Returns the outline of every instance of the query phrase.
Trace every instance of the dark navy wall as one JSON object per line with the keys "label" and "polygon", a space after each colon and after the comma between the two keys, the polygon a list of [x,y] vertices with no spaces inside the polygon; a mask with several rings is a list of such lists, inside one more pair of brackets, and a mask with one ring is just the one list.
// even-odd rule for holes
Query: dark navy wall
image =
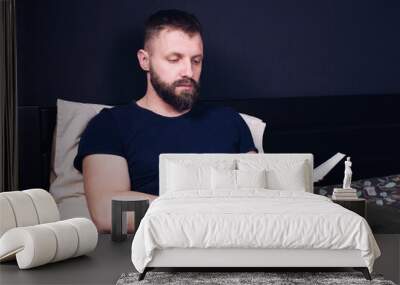
{"label": "dark navy wall", "polygon": [[161,8],[181,8],[195,13],[204,26],[205,58],[202,80],[203,88],[202,97],[206,99],[219,99],[346,95],[385,94],[400,94],[400,1],[318,1],[298,1],[294,0],[268,1],[157,1],[110,0],[17,0],[18,58],[18,82],[19,106],[54,106],[57,97],[75,101],[110,104],[118,104],[142,97],[145,90],[144,74],[139,70],[135,53],[141,46],[143,23],[148,15]]}

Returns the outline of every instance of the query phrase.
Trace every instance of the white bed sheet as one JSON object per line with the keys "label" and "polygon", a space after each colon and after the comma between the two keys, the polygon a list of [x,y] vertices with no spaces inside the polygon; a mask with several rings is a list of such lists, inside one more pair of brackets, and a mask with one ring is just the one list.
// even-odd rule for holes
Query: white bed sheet
{"label": "white bed sheet", "polygon": [[218,197],[202,192],[195,191],[175,192],[168,193],[156,199],[151,205],[140,225],[132,243],[132,263],[140,273],[152,259],[155,249],[178,248],[269,248],[280,249],[284,248],[295,249],[358,249],[371,273],[375,258],[380,257],[380,251],[369,226],[365,219],[322,196],[305,192],[269,190],[261,189],[250,189],[231,192],[220,192]]}

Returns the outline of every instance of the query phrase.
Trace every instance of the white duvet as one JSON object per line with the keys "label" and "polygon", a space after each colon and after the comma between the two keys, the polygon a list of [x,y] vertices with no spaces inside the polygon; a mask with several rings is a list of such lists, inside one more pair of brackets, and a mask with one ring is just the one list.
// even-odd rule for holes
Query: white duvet
{"label": "white duvet", "polygon": [[152,258],[155,249],[176,248],[257,248],[348,249],[359,249],[367,267],[371,273],[374,261],[380,255],[380,251],[369,226],[365,219],[354,213],[334,203],[324,196],[303,192],[251,189],[232,192],[220,192],[218,197],[204,193],[200,195],[195,191],[174,192],[165,194],[154,201],[140,224],[132,244],[132,261],[136,269],[141,273]]}

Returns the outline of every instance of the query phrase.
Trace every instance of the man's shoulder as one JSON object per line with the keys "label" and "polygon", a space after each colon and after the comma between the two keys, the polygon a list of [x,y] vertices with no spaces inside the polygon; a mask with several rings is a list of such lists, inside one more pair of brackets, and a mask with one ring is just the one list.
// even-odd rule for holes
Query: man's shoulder
{"label": "man's shoulder", "polygon": [[111,114],[116,115],[121,115],[127,113],[133,113],[136,108],[133,107],[133,104],[129,103],[128,103],[126,104],[125,104],[114,106],[110,108],[108,108],[108,110]]}
{"label": "man's shoulder", "polygon": [[117,105],[119,106],[107,107],[103,108],[91,119],[89,123],[88,128],[95,128],[106,129],[118,127],[124,122],[131,121],[128,116],[132,116],[131,111],[133,110],[129,110],[128,105]]}
{"label": "man's shoulder", "polygon": [[222,105],[214,103],[206,102],[199,102],[198,105],[198,109],[202,112],[209,114],[207,115],[222,116],[234,116],[239,113],[233,108],[229,106]]}
{"label": "man's shoulder", "polygon": [[119,105],[108,108],[104,108],[98,113],[96,117],[102,117],[109,120],[116,119],[124,118],[126,116],[130,116],[134,115],[136,110],[132,105],[133,104],[128,103],[128,104]]}

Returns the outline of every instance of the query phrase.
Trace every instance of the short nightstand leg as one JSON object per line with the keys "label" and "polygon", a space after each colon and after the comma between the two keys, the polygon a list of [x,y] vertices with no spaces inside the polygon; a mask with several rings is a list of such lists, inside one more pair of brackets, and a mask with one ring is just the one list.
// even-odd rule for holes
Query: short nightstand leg
{"label": "short nightstand leg", "polygon": [[122,241],[122,222],[123,224],[122,217],[122,213],[121,203],[118,201],[112,201],[112,221],[111,236],[113,241]]}
{"label": "short nightstand leg", "polygon": [[372,280],[371,276],[367,267],[358,267],[354,268],[355,270],[360,271],[363,273],[364,277],[368,280]]}
{"label": "short nightstand leg", "polygon": [[143,272],[139,274],[138,281],[140,281],[144,279],[146,274],[148,270],[146,267]]}

